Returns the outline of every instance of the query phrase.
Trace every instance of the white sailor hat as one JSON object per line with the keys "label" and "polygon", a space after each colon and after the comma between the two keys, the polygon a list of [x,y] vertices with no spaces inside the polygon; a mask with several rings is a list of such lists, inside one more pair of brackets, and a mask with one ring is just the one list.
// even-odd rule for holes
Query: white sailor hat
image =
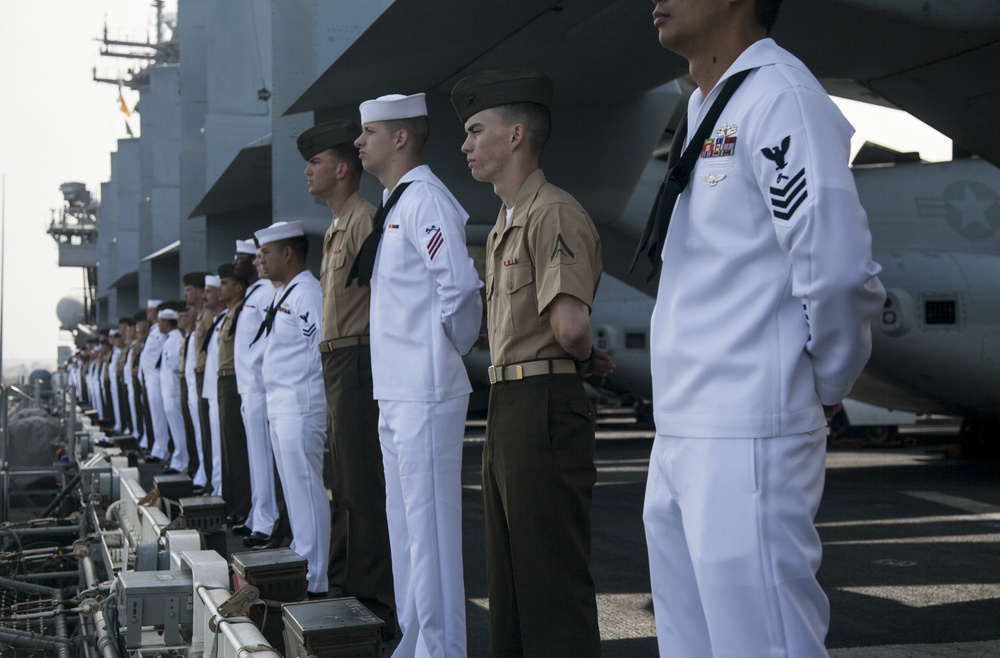
{"label": "white sailor hat", "polygon": [[147,309],[153,309],[159,306],[164,301],[159,299],[147,299]]}
{"label": "white sailor hat", "polygon": [[304,222],[300,220],[288,222],[281,221],[274,223],[266,228],[256,231],[254,235],[257,243],[261,245],[287,239],[305,235],[304,228]]}
{"label": "white sailor hat", "polygon": [[117,329],[110,329],[109,332],[109,336],[112,337],[116,337],[120,335],[120,331]]}
{"label": "white sailor hat", "polygon": [[236,240],[236,254],[256,255],[256,248],[253,240]]}
{"label": "white sailor hat", "polygon": [[424,92],[407,96],[398,94],[386,95],[361,103],[359,107],[362,124],[378,121],[386,121],[424,116],[428,115]]}
{"label": "white sailor hat", "polygon": [[177,312],[172,309],[161,309],[158,313],[157,320],[178,320],[179,317]]}
{"label": "white sailor hat", "polygon": [[213,287],[218,288],[221,284],[221,278],[217,275],[206,274],[205,277],[205,287]]}

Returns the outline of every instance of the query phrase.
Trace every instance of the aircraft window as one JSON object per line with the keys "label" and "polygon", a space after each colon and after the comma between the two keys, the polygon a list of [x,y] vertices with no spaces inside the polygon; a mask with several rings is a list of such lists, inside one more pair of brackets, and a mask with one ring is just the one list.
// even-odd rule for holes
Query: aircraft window
{"label": "aircraft window", "polygon": [[925,302],[925,320],[927,325],[952,325],[956,324],[956,305],[954,300],[935,300]]}
{"label": "aircraft window", "polygon": [[646,349],[646,335],[643,333],[626,333],[625,340],[625,345],[626,349]]}

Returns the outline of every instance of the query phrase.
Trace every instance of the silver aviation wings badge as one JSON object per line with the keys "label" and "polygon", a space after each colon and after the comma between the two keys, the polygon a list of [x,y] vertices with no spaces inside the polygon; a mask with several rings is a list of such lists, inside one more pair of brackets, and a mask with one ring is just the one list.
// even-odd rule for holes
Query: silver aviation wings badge
{"label": "silver aviation wings badge", "polygon": [[710,173],[712,174],[702,174],[701,177],[710,187],[714,187],[722,180],[727,176],[724,174]]}

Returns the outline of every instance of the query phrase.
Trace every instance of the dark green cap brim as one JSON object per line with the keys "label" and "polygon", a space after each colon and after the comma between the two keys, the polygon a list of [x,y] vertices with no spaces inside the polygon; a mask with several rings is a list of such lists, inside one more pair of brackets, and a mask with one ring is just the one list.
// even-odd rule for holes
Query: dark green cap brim
{"label": "dark green cap brim", "polygon": [[452,92],[452,103],[460,119],[463,123],[480,111],[498,106],[517,103],[535,103],[550,109],[553,98],[553,81],[542,72],[530,69],[506,69],[486,71],[469,76],[457,83]]}
{"label": "dark green cap brim", "polygon": [[303,158],[307,161],[318,153],[342,144],[353,144],[361,132],[360,126],[355,122],[348,120],[338,120],[317,125],[304,131],[297,139],[297,147]]}

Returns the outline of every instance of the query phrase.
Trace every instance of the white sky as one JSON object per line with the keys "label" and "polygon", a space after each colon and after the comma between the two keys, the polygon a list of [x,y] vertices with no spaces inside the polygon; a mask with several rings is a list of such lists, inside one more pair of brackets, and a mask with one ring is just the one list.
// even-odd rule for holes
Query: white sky
{"label": "white sky", "polygon": [[[124,116],[119,110],[117,87],[92,82],[93,66],[101,77],[114,78],[135,65],[134,61],[100,56],[100,39],[107,18],[110,38],[144,41],[153,28],[153,13],[150,0],[0,0],[0,173],[5,177],[5,235],[3,243],[3,359],[45,360],[54,364],[58,344],[71,344],[69,335],[60,331],[54,308],[64,296],[82,297],[83,277],[78,268],[59,268],[56,242],[46,233],[54,209],[64,207],[59,185],[72,181],[83,182],[95,197],[110,174],[110,153],[117,150],[117,139],[126,137]],[[920,150],[924,160],[950,160],[950,141],[907,115],[890,110],[838,99],[838,103],[858,132],[853,144],[855,152],[866,139],[899,150]],[[126,103],[132,109],[138,96],[126,88]],[[133,114],[132,129],[138,135],[139,116]]]}

